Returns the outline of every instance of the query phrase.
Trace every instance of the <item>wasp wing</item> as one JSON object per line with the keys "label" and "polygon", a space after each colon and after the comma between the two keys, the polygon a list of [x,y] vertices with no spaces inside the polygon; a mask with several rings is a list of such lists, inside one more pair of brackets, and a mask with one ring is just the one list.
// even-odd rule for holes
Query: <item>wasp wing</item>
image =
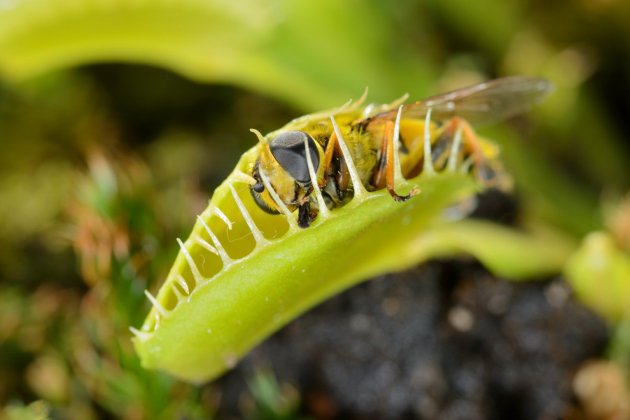
{"label": "wasp wing", "polygon": [[[443,120],[457,116],[465,119],[475,125],[482,125],[494,123],[524,112],[545,98],[553,90],[553,86],[548,80],[530,77],[513,76],[493,80],[431,97],[424,100],[405,105],[402,112],[404,118],[424,118],[430,108],[433,120]],[[397,110],[391,110],[372,116],[370,120],[391,119],[396,118]]]}

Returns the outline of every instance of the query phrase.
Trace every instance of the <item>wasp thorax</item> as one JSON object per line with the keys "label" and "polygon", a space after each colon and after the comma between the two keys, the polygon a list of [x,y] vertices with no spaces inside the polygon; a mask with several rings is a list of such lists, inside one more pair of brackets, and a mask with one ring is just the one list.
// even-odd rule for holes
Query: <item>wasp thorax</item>
{"label": "wasp thorax", "polygon": [[299,207],[302,215],[308,214],[309,204],[309,195],[312,190],[307,154],[307,149],[309,154],[311,163],[316,173],[320,162],[320,154],[319,147],[313,138],[308,134],[302,131],[284,131],[263,144],[259,157],[253,169],[252,177],[258,182],[249,187],[258,206],[269,213],[278,213],[280,210],[278,202],[273,197],[270,191],[266,191],[263,174],[278,199],[291,211]]}

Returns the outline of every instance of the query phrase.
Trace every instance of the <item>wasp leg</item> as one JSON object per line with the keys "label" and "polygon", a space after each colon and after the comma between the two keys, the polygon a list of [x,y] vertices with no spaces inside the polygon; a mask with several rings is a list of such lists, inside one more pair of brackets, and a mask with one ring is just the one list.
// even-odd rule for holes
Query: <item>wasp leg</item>
{"label": "wasp leg", "polygon": [[[338,166],[337,173],[335,177],[335,181],[339,192],[343,192],[347,191],[350,185],[350,173],[347,166],[345,158],[343,157],[343,153],[339,144],[336,144],[334,156],[338,161]],[[342,194],[340,197],[344,196]]]}
{"label": "wasp leg", "polygon": [[464,119],[460,117],[453,117],[450,121],[448,130],[454,134],[456,130],[461,129],[463,133],[464,144],[470,151],[473,157],[475,165],[480,166],[484,165],[485,157],[479,141],[476,134],[470,124]]}
{"label": "wasp leg", "polygon": [[[395,151],[394,138],[395,124],[391,121],[386,121],[385,124],[385,158],[385,163],[384,167],[386,186],[387,190],[394,200],[399,202],[406,201],[418,192],[415,188],[406,195],[402,196],[395,192],[395,164],[394,155]],[[380,165],[375,178],[380,179],[381,175],[377,173],[380,172],[383,165]]]}
{"label": "wasp leg", "polygon": [[[350,176],[341,148],[338,143],[336,134],[333,132],[326,146],[322,165],[324,172],[324,180],[320,188],[324,188],[327,184],[331,175],[334,179],[336,194],[343,200],[344,192],[348,190],[350,180]],[[333,173],[336,165],[336,174]]]}
{"label": "wasp leg", "polygon": [[375,171],[373,175],[371,185],[377,190],[381,189],[386,187],[386,179],[387,157],[387,142],[385,138],[382,143],[380,153],[380,157]]}
{"label": "wasp leg", "polygon": [[336,148],[338,148],[336,134],[333,132],[330,137],[325,149],[324,156],[322,164],[324,175],[324,179],[323,184],[319,187],[325,187],[328,181],[329,172],[332,162],[334,154]]}
{"label": "wasp leg", "polygon": [[298,226],[301,228],[306,228],[310,226],[312,220],[312,216],[310,210],[310,205],[308,201],[298,207]]}
{"label": "wasp leg", "polygon": [[455,117],[451,119],[449,129],[454,132],[458,130],[462,130],[463,143],[470,153],[476,170],[476,174],[479,180],[488,186],[495,186],[494,184],[500,182],[496,180],[497,176],[496,170],[492,168],[485,156],[479,140],[471,125],[465,120],[459,117]]}

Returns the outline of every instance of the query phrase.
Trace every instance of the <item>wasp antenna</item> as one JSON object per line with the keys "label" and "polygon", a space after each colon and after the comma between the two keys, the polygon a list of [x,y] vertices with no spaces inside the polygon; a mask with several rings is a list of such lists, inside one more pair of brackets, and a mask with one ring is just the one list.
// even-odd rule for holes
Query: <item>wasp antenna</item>
{"label": "wasp antenna", "polygon": [[233,186],[230,183],[229,187],[231,191],[233,197],[244,219],[251,231],[253,236],[256,242],[256,247],[261,246],[267,244],[268,240],[264,236],[255,223],[247,209],[244,205]]}
{"label": "wasp antenna", "polygon": [[232,175],[233,178],[235,182],[246,183],[244,184],[253,185],[257,183],[257,181],[253,177],[241,171],[237,170]]}
{"label": "wasp antenna", "polygon": [[217,237],[214,233],[206,223],[200,216],[197,216],[198,219],[203,226],[210,237],[218,254],[222,261],[225,268],[230,265],[233,261],[231,257],[227,253],[220,242]]}
{"label": "wasp antenna", "polygon": [[230,220],[218,207],[214,207],[213,211],[220,219],[224,221],[228,228],[228,230],[231,230],[232,228],[233,223]]}
{"label": "wasp antenna", "polygon": [[320,217],[325,218],[329,217],[329,211],[326,205],[318,183],[317,177],[312,161],[309,148],[308,142],[306,139],[304,142],[306,153],[306,157],[310,180],[313,187],[316,198],[318,204]]}
{"label": "wasp antenna", "polygon": [[367,191],[361,182],[353,160],[346,143],[334,117],[335,116],[331,116],[332,125],[337,138],[338,143],[342,151],[344,159],[353,184],[354,193],[354,197],[363,200],[367,195]]}
{"label": "wasp antenna", "polygon": [[205,249],[214,254],[218,256],[219,256],[219,254],[216,248],[205,240],[199,236],[195,236],[195,241]]}
{"label": "wasp antenna", "polygon": [[177,238],[177,241],[193,275],[194,280],[197,285],[201,284],[206,280],[201,274],[191,255],[188,250],[185,246],[181,239]]}
{"label": "wasp antenna", "polygon": [[264,185],[270,195],[280,210],[286,217],[291,229],[296,230],[298,229],[298,225],[292,213],[288,209],[284,203],[280,198],[275,190],[272,186],[267,177],[263,168],[260,167],[259,174]]}
{"label": "wasp antenna", "polygon": [[425,120],[424,135],[424,155],[423,174],[431,176],[435,174],[432,157],[431,144],[431,131],[430,129],[432,108],[429,108],[426,114]]}
{"label": "wasp antenna", "polygon": [[144,290],[145,295],[152,304],[156,310],[162,317],[166,317],[168,314],[167,310],[163,307],[149,291],[145,289],[145,292]]}
{"label": "wasp antenna", "polygon": [[251,130],[250,128],[250,132],[254,133],[258,139],[259,143],[264,145],[268,143],[268,140],[256,129],[252,128]]}
{"label": "wasp antenna", "polygon": [[463,125],[459,124],[458,125],[455,133],[454,140],[448,162],[448,171],[452,172],[456,171],[458,156],[462,138],[463,129]]}
{"label": "wasp antenna", "polygon": [[190,291],[188,285],[184,279],[181,274],[178,274],[176,278],[176,280],[177,282],[187,295],[191,294],[190,293]]}
{"label": "wasp antenna", "polygon": [[132,334],[138,339],[141,341],[145,341],[149,338],[151,334],[147,332],[141,331],[131,326],[130,325],[129,329]]}
{"label": "wasp antenna", "polygon": [[393,156],[394,164],[394,183],[396,184],[404,181],[399,155],[400,128],[400,124],[402,112],[404,105],[399,105],[397,114],[395,122],[393,138],[394,146],[394,152]]}

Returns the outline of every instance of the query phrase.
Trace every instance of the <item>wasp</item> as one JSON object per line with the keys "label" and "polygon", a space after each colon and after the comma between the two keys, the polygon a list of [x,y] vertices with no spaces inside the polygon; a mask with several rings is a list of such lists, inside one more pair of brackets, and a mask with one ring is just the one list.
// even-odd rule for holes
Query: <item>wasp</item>
{"label": "wasp", "polygon": [[[293,120],[284,127],[265,136],[254,130],[260,141],[259,155],[251,169],[250,192],[259,207],[269,213],[278,214],[282,205],[291,212],[298,210],[298,226],[307,228],[324,205],[329,210],[345,205],[354,196],[357,181],[368,191],[386,189],[395,201],[405,201],[417,193],[415,189],[402,196],[395,191],[396,170],[407,180],[425,172],[457,167],[471,173],[484,186],[504,188],[510,183],[498,159],[498,149],[493,143],[476,135],[473,126],[497,122],[523,112],[542,100],[552,89],[551,83],[541,78],[513,76],[492,80],[404,105],[405,97],[390,104],[362,106],[363,98],[354,104],[348,104],[336,110],[309,115]],[[316,182],[324,202],[313,197]],[[351,180],[352,173],[352,164],[359,179]]]}

